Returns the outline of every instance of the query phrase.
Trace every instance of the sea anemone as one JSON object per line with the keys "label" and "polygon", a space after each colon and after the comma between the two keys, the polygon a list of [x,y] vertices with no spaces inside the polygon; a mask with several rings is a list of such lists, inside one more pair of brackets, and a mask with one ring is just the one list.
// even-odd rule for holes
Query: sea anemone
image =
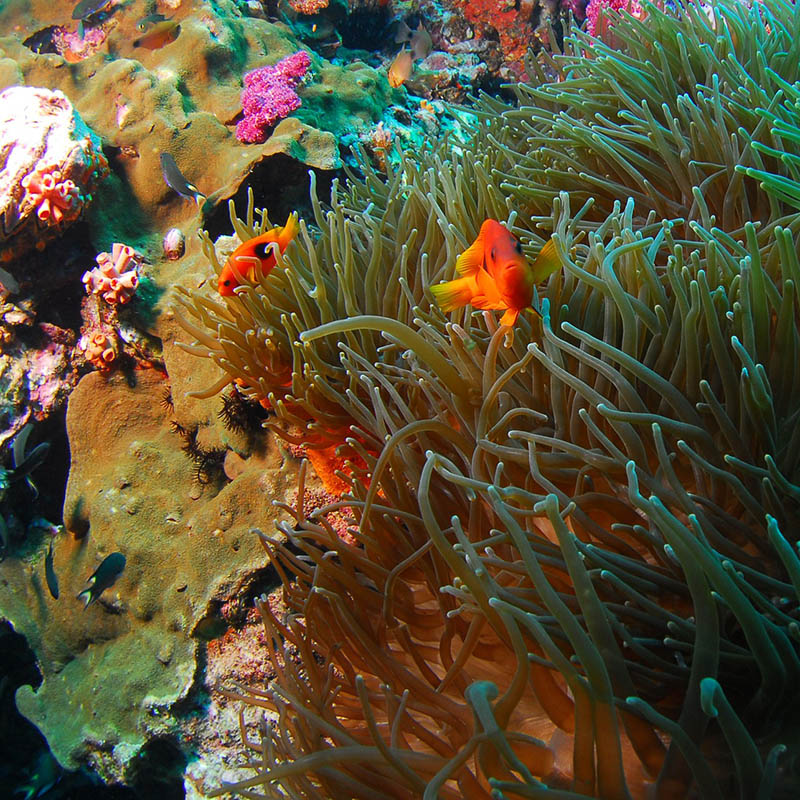
{"label": "sea anemone", "polygon": [[[354,542],[341,540],[320,511],[306,518],[301,480],[293,522],[261,537],[283,580],[288,616],[281,620],[260,600],[276,681],[233,693],[246,703],[267,709],[258,740],[242,727],[255,775],[230,788],[250,796],[326,798],[574,798],[793,797],[800,787],[791,756],[800,656],[800,561],[796,549],[800,499],[800,350],[797,138],[788,134],[799,67],[798,7],[780,2],[717,5],[714,25],[692,6],[666,12],[645,1],[647,23],[624,16],[614,24],[620,52],[574,30],[556,62],[562,81],[535,80],[519,87],[517,108],[484,97],[474,138],[467,147],[444,143],[403,158],[384,178],[361,157],[362,178],[334,188],[329,212],[314,202],[318,240],[305,227],[270,275],[230,299],[182,292],[183,326],[196,339],[186,349],[215,360],[246,395],[268,402],[282,420],[350,455],[349,490],[340,500],[355,517]],[[531,253],[552,235],[563,266],[539,291],[541,315],[521,318],[512,343],[490,312],[444,315],[430,302],[429,285],[452,276],[453,264],[487,216],[506,220]],[[232,220],[241,236],[259,230],[251,200],[246,221]],[[218,271],[221,265],[207,236],[205,249]],[[301,665],[284,656],[287,647],[301,654]]]}

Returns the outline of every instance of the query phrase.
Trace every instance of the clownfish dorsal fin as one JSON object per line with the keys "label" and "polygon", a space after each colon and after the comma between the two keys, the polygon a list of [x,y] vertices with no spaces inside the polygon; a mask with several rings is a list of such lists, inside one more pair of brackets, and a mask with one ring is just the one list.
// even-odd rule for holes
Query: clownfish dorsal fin
{"label": "clownfish dorsal fin", "polygon": [[484,248],[483,227],[472,245],[460,255],[456,262],[456,271],[459,276],[466,277],[474,275],[483,267],[484,261]]}
{"label": "clownfish dorsal fin", "polygon": [[277,237],[281,252],[283,252],[291,241],[296,237],[299,232],[299,222],[297,212],[293,212],[287,219],[286,223],[280,230]]}

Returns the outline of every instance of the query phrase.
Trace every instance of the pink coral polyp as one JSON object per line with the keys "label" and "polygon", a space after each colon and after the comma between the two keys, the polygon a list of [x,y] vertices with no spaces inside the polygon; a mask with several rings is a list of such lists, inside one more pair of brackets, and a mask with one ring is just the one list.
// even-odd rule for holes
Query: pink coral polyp
{"label": "pink coral polyp", "polygon": [[100,295],[106,302],[112,305],[124,304],[128,302],[135,292],[139,282],[138,271],[143,257],[132,248],[120,243],[113,243],[111,253],[104,252],[97,256],[97,267],[84,273],[82,280],[86,288],[87,293]]}
{"label": "pink coral polyp", "polygon": [[101,332],[96,332],[81,342],[85,357],[96,369],[103,371],[110,369],[116,359],[117,355],[115,343],[109,336]]}
{"label": "pink coral polyp", "polygon": [[57,225],[65,220],[73,220],[78,216],[81,206],[80,192],[75,182],[69,179],[62,181],[61,172],[55,168],[49,171],[35,172],[27,176],[20,182],[26,192],[25,201],[35,206],[37,216],[41,222],[51,225]]}

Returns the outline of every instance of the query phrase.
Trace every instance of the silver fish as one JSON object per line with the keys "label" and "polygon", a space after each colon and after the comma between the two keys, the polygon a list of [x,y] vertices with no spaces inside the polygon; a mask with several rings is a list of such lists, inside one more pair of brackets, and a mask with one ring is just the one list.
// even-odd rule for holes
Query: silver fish
{"label": "silver fish", "polygon": [[179,194],[184,197],[195,201],[199,207],[206,196],[198,190],[196,186],[190,183],[179,169],[174,159],[170,154],[165,152],[161,154],[160,160],[163,177],[167,185]]}

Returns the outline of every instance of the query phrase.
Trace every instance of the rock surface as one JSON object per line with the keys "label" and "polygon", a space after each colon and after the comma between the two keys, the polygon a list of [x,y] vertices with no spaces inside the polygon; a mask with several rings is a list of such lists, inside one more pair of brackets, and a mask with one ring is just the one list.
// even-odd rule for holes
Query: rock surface
{"label": "rock surface", "polygon": [[99,181],[107,171],[107,163],[102,153],[99,137],[90,130],[62,92],[27,86],[13,86],[0,93],[0,260],[9,262],[35,247],[42,249],[47,242],[59,236],[65,228],[80,217]]}
{"label": "rock surface", "polygon": [[[167,736],[180,740],[181,716],[191,707],[202,678],[201,663],[206,641],[228,627],[222,611],[232,603],[243,603],[266,568],[266,557],[251,527],[272,527],[276,512],[270,501],[287,499],[295,485],[294,467],[273,441],[243,454],[234,480],[198,486],[189,462],[171,425],[172,411],[163,404],[164,376],[156,370],[141,370],[127,378],[93,373],[85,376],[70,397],[67,418],[72,460],[64,514],[67,532],[56,537],[54,565],[61,587],[60,600],[52,599],[44,584],[45,537],[32,544],[30,555],[0,562],[0,616],[9,620],[35,650],[44,681],[36,692],[24,686],[17,693],[18,708],[41,729],[59,762],[70,769],[87,762],[107,781],[124,781],[133,761],[150,739]],[[103,557],[116,550],[125,554],[128,564],[117,582],[86,610],[76,596]]]}

